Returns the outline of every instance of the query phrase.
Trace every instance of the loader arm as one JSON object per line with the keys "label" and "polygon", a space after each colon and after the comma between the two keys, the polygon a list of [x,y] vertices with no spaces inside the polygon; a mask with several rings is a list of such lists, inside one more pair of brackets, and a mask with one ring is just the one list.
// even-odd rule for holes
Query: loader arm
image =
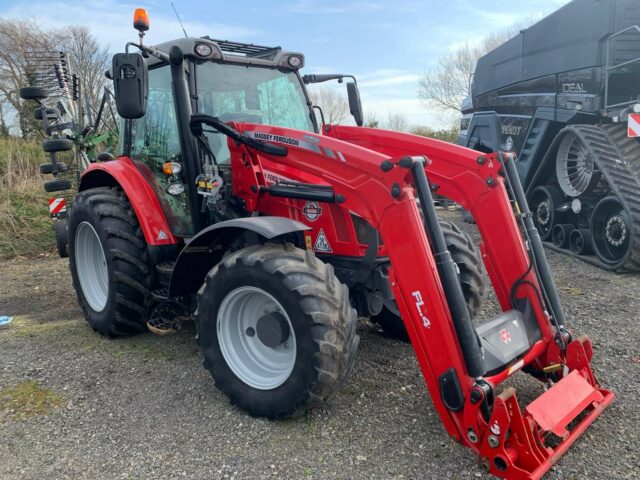
{"label": "loader arm", "polygon": [[[363,128],[331,127],[322,135],[282,128],[247,123],[234,125],[240,132],[253,139],[286,146],[288,153],[283,156],[273,156],[229,139],[234,179],[234,193],[243,199],[249,212],[261,212],[261,203],[272,193],[261,166],[261,157],[304,172],[317,179],[317,193],[364,218],[379,231],[389,256],[392,289],[434,404],[448,432],[453,438],[478,452],[482,462],[492,473],[509,478],[540,478],[584,429],[613,398],[613,394],[599,387],[590,369],[591,347],[587,338],[581,338],[559,347],[556,342],[558,332],[551,323],[511,206],[497,158],[457,146],[413,136]],[[416,199],[421,197],[424,211],[433,207],[424,200],[432,197],[426,182],[419,184],[425,168],[414,168],[421,158],[426,158],[426,172],[431,189],[469,208],[477,221],[483,241],[483,258],[502,308],[508,316],[518,305],[527,316],[512,317],[532,322],[538,332],[525,351],[520,352],[498,370],[482,375],[470,375],[470,365],[452,313],[451,297],[447,298],[437,260]],[[494,397],[493,390],[502,380],[524,367],[540,373],[552,367],[557,384],[532,403],[524,413],[519,410],[514,391]],[[565,427],[584,410],[587,414],[578,428],[567,434],[555,450],[544,443],[551,433],[566,432]],[[307,195],[314,194],[313,186],[305,184],[301,191]],[[563,395],[567,388],[580,393],[573,399]],[[556,411],[555,415],[547,416],[550,407]],[[517,282],[521,285],[513,293],[512,286]]]}

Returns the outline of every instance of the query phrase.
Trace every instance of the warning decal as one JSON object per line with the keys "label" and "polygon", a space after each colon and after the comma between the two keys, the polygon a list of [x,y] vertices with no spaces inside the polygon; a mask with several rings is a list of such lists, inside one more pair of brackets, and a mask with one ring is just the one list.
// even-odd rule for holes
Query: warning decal
{"label": "warning decal", "polygon": [[316,239],[314,246],[314,251],[319,252],[325,253],[329,253],[333,252],[333,251],[322,228],[321,228]]}
{"label": "warning decal", "polygon": [[629,114],[628,119],[628,137],[634,138],[636,137],[640,137],[640,114]]}
{"label": "warning decal", "polygon": [[49,210],[51,215],[59,214],[66,212],[66,203],[64,198],[51,198],[48,200],[49,204]]}

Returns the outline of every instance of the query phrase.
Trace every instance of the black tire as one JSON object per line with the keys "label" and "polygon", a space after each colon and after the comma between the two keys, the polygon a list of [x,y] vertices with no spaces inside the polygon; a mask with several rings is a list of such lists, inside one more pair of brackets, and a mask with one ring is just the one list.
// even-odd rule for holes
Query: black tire
{"label": "black tire", "polygon": [[[198,294],[198,315],[197,320],[199,343],[203,350],[204,365],[214,378],[216,387],[228,396],[232,403],[245,410],[251,415],[276,419],[296,416],[321,403],[344,383],[354,364],[359,338],[356,334],[357,318],[355,310],[350,307],[348,288],[338,281],[331,266],[317,259],[313,253],[290,245],[267,244],[250,246],[233,253],[211,270]],[[240,379],[230,368],[221,350],[218,338],[218,313],[223,299],[236,289],[245,286],[253,286],[265,291],[279,302],[289,317],[297,348],[292,371],[283,383],[269,390],[256,389]]]}
{"label": "black tire", "polygon": [[20,97],[25,100],[41,100],[47,97],[47,92],[45,88],[38,86],[27,86],[29,87],[24,87],[20,89]]}
{"label": "black tire", "polygon": [[475,220],[469,211],[465,209],[462,209],[462,218],[464,222],[470,224],[474,224],[476,223]]}
{"label": "black tire", "polygon": [[[80,192],[76,195],[70,215],[68,244],[72,282],[85,317],[94,330],[109,337],[130,335],[146,329],[145,323],[151,301],[150,289],[153,279],[153,271],[147,245],[138,221],[129,201],[119,188],[97,188]],[[105,307],[100,311],[93,310],[86,299],[79,280],[76,261],[76,251],[75,238],[78,227],[83,222],[88,223],[95,231],[99,239],[105,255],[108,274],[108,293]]]}
{"label": "black tire", "polygon": [[71,181],[64,179],[56,179],[44,183],[44,190],[49,193],[67,190],[71,189],[72,186]]}
{"label": "black tire", "polygon": [[62,173],[68,171],[68,167],[65,163],[61,162],[57,162],[55,165],[51,163],[43,164],[40,165],[40,173],[44,175],[49,174],[53,174]]}
{"label": "black tire", "polygon": [[[479,313],[485,289],[482,262],[470,237],[459,229],[453,222],[439,221],[442,229],[448,249],[460,272],[459,277],[467,307],[472,318]],[[373,322],[379,324],[385,334],[391,338],[408,341],[409,337],[402,319],[393,311],[385,306],[380,314],[370,317]]]}
{"label": "black tire", "polygon": [[[49,107],[51,108],[46,108],[46,115],[48,120],[55,120],[59,118],[60,116],[60,112],[57,108],[53,108]],[[34,118],[39,121],[43,120],[43,108],[36,108],[34,111]]]}
{"label": "black tire", "polygon": [[58,253],[61,258],[68,258],[68,224],[66,220],[57,219],[54,223],[54,228],[56,240],[56,244]]}
{"label": "black tire", "polygon": [[59,152],[68,151],[72,150],[73,146],[73,141],[68,139],[62,138],[55,138],[53,139],[47,139],[42,142],[42,147],[45,152],[52,153]]}
{"label": "black tire", "polygon": [[377,315],[371,317],[371,321],[379,325],[382,330],[387,337],[406,342],[410,340],[405,326],[400,316],[396,312],[391,310],[387,306],[383,306],[381,312]]}

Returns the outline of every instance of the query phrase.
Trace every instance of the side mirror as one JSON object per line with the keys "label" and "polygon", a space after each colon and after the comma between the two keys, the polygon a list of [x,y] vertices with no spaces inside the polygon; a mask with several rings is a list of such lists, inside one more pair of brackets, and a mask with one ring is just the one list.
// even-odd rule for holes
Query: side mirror
{"label": "side mirror", "polygon": [[364,124],[362,107],[359,94],[359,91],[356,83],[350,82],[346,84],[347,88],[349,108],[350,108],[350,112],[354,118],[356,125],[361,127]]}
{"label": "side mirror", "polygon": [[144,116],[146,111],[148,91],[148,73],[146,61],[140,53],[118,53],[113,56],[112,67],[112,74],[114,85],[114,94],[118,113],[122,118],[129,119],[136,119]]}

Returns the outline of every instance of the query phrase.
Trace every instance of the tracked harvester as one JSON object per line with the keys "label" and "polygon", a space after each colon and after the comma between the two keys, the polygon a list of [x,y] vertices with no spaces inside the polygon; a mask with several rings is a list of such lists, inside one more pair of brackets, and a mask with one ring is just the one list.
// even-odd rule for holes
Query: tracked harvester
{"label": "tracked harvester", "polygon": [[640,96],[640,3],[636,0],[574,0],[487,54],[478,61],[473,79],[472,96],[464,102],[460,138],[461,145],[487,152],[503,150],[518,153],[517,169],[527,195],[538,231],[547,245],[611,270],[640,271],[640,140]]}
{"label": "tracked harvester", "polygon": [[[357,316],[369,316],[387,329],[406,332],[411,341],[435,407],[450,437],[475,451],[486,470],[509,479],[539,479],[615,398],[598,383],[590,366],[593,353],[588,337],[570,334],[539,237],[532,221],[511,154],[489,154],[414,135],[361,127],[363,117],[355,78],[346,84],[355,127],[318,124],[305,87],[310,83],[351,77],[344,75],[300,75],[305,56],[282,49],[203,38],[184,38],[150,47],[141,42],[149,24],[145,11],[137,11],[134,22],[141,39],[113,58],[112,75],[117,108],[124,121],[118,158],[92,164],[84,172],[69,220],[69,257],[73,283],[83,313],[93,329],[110,337],[131,334],[149,328],[160,330],[175,318],[194,318],[205,367],[232,402],[252,415],[277,419],[299,415],[324,401],[344,384],[352,370],[358,345]],[[481,260],[469,238],[437,217],[432,191],[473,210],[482,237]],[[481,299],[483,263],[503,312],[476,328],[472,320]],[[529,375],[539,380],[539,397],[521,409],[514,389],[499,386],[512,375]]]}

